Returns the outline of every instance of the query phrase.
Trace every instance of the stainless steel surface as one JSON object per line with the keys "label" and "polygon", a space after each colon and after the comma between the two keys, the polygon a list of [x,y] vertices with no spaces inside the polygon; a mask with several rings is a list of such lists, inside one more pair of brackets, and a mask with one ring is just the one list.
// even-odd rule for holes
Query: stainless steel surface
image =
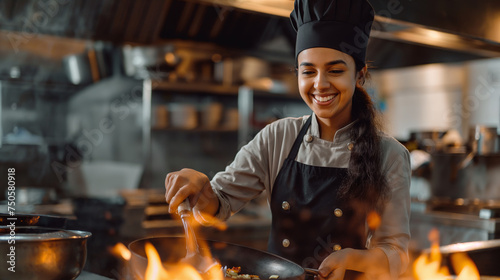
{"label": "stainless steel surface", "polygon": [[[2,233],[0,236],[0,247],[2,252],[7,252],[0,256],[0,261],[4,264],[9,264],[9,261],[14,260],[15,274],[6,268],[0,271],[0,279],[6,279],[33,280],[74,279],[79,275],[83,268],[85,263],[87,254],[86,243],[91,233],[83,231],[67,230],[61,230],[45,228],[31,227],[15,227],[15,229],[3,226],[0,229]],[[9,242],[12,237],[13,231],[15,236],[15,245]],[[16,257],[9,256],[13,251]]]}
{"label": "stainless steel surface", "polygon": [[56,194],[53,188],[45,187],[35,187],[21,186],[16,188],[16,205],[31,205],[48,204],[52,203],[56,201]]}
{"label": "stainless steel surface", "polygon": [[478,216],[465,214],[453,213],[441,211],[433,211],[431,212],[412,212],[411,218],[413,223],[422,222],[430,224],[439,225],[443,225],[457,227],[461,227],[472,228],[482,230],[486,232],[492,234],[500,232],[500,218],[488,219],[482,219]]}
{"label": "stainless steel surface", "polygon": [[473,192],[471,185],[472,174],[471,173],[472,167],[470,166],[463,168],[462,164],[467,159],[468,153],[447,153],[441,152],[431,154],[431,166],[432,170],[431,181],[431,188],[432,196],[437,197],[442,197],[454,199],[463,198],[469,198]]}
{"label": "stainless steel surface", "polygon": [[90,67],[89,57],[86,52],[81,54],[76,54],[68,56],[63,59],[63,63],[65,67],[68,77],[69,81],[73,84],[78,85],[87,84],[92,81],[92,77]]}
{"label": "stainless steel surface", "polygon": [[[166,40],[185,39],[253,50],[271,50],[269,56],[273,59],[279,58],[293,61],[294,34],[289,23],[288,17],[293,7],[293,1],[285,0],[263,1],[259,0],[245,1],[210,0],[188,1],[179,0],[146,2],[136,1],[125,2],[116,0],[103,3],[95,1],[55,3],[50,15],[51,20],[36,28],[37,34],[46,34],[65,37],[145,44],[153,44]],[[446,0],[433,1],[429,0],[411,1],[372,0],[376,15],[373,34],[370,44],[373,50],[369,48],[368,59],[379,69],[423,64],[427,63],[461,61],[480,58],[500,56],[498,33],[494,30],[497,20],[496,15],[500,9],[498,1],[492,0],[479,1],[471,10],[469,1],[459,0],[450,5]],[[25,18],[36,18],[45,6],[39,7],[34,0],[27,0],[23,5],[7,4],[0,11],[0,25],[8,27],[9,32],[19,32],[20,36],[26,31]],[[275,38],[282,38],[283,44],[276,44]]]}
{"label": "stainless steel surface", "polygon": [[497,127],[489,126],[477,125],[470,128],[469,133],[469,144],[474,152],[478,155],[484,155],[497,154],[499,151],[498,135],[497,131]]}
{"label": "stainless steel surface", "polygon": [[[150,170],[151,162],[151,154],[152,150],[151,137],[151,131],[152,119],[151,121],[152,105],[151,103],[152,99],[152,81],[149,79],[145,79],[142,84],[142,140],[143,162],[143,167],[147,176],[143,176],[146,180],[150,179],[147,170]],[[147,186],[149,182],[145,182]]]}

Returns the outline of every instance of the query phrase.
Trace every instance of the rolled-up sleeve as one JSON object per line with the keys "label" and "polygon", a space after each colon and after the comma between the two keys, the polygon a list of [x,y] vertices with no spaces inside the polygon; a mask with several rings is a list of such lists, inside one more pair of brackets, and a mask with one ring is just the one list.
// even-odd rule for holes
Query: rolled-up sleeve
{"label": "rolled-up sleeve", "polygon": [[367,244],[367,248],[379,248],[385,252],[389,261],[391,278],[397,280],[399,275],[406,271],[409,262],[408,249],[410,238],[409,219],[410,221],[410,193],[409,195],[411,170],[409,153],[404,146],[393,140],[382,144],[385,151],[383,160],[385,168],[384,169],[390,191],[390,196],[381,218],[381,225],[368,237]]}
{"label": "rolled-up sleeve", "polygon": [[212,188],[218,197],[220,202],[220,206],[219,211],[216,217],[221,220],[227,220],[230,216],[243,208],[247,203],[261,194],[264,190],[269,189],[269,167],[268,152],[269,146],[266,135],[269,134],[269,126],[267,128],[258,133],[256,137],[246,145],[240,149],[232,163],[226,167],[224,171],[217,173],[211,181]]}

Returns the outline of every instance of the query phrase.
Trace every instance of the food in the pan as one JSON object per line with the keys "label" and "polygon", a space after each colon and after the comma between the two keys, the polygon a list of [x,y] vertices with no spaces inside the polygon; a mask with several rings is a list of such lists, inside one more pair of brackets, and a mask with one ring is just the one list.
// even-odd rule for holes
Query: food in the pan
{"label": "food in the pan", "polygon": [[245,274],[241,274],[241,267],[233,267],[231,268],[225,268],[225,275],[226,279],[258,279],[260,280],[260,277],[257,275]]}

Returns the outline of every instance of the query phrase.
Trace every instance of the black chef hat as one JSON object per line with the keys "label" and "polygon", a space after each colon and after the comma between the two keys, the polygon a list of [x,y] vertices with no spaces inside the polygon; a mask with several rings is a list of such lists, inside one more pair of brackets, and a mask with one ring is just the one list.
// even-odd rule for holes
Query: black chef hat
{"label": "black chef hat", "polygon": [[294,9],[290,15],[291,22],[293,27],[297,32],[295,58],[297,59],[299,53],[306,49],[316,47],[323,47],[335,49],[348,54],[354,58],[358,69],[365,65],[365,61],[366,49],[371,28],[374,17],[374,11],[370,4],[367,0],[295,0]]}

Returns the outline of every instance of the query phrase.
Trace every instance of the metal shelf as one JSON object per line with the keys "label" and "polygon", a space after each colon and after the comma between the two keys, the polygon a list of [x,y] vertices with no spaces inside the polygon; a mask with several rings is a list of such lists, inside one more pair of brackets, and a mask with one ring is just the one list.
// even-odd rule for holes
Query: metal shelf
{"label": "metal shelf", "polygon": [[205,83],[192,83],[184,82],[186,83],[176,82],[172,82],[156,80],[151,80],[151,88],[154,92],[155,90],[168,91],[176,91],[186,93],[205,93],[223,95],[238,95],[238,86],[228,86],[219,84]]}

